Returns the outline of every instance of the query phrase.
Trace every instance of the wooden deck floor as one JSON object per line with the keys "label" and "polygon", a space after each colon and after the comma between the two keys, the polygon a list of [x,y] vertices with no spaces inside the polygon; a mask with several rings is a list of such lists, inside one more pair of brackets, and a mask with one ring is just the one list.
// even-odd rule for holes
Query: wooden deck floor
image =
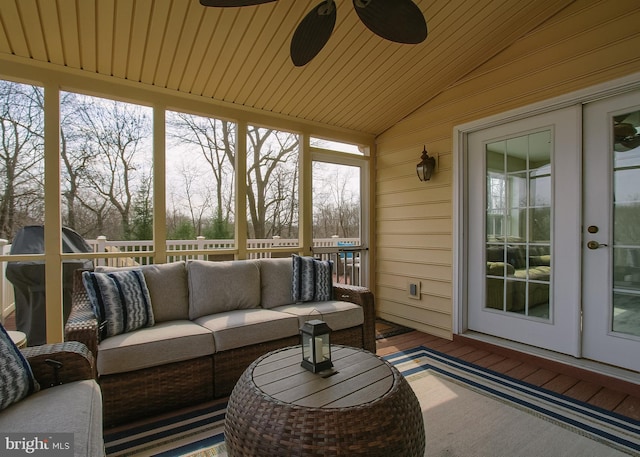
{"label": "wooden deck floor", "polygon": [[640,421],[640,385],[602,375],[583,369],[493,345],[462,336],[457,336],[451,341],[416,331],[377,340],[377,354],[382,356],[419,346],[424,346],[512,377],[585,402]]}
{"label": "wooden deck floor", "polygon": [[[416,331],[377,340],[377,354],[381,356],[420,346],[424,346],[512,377],[597,406],[640,421],[640,385],[609,377],[571,366],[456,335],[453,341],[437,337]],[[5,327],[10,330],[15,330],[15,321],[12,314],[5,322]]]}

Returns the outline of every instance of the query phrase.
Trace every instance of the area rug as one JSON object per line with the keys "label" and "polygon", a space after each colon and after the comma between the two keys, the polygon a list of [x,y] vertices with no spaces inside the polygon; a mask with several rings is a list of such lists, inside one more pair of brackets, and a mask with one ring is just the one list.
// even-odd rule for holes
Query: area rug
{"label": "area rug", "polygon": [[[586,457],[640,455],[640,422],[592,406],[540,388],[426,348],[422,347],[384,357],[402,372],[416,393],[423,411],[427,447],[425,457],[504,457],[575,456]],[[220,401],[176,415],[164,417],[139,426],[104,434],[109,457],[132,455],[178,457],[226,456],[223,431],[225,402]]]}
{"label": "area rug", "polygon": [[375,324],[375,334],[376,340],[387,338],[407,333],[414,331],[415,330],[392,322],[377,318]]}

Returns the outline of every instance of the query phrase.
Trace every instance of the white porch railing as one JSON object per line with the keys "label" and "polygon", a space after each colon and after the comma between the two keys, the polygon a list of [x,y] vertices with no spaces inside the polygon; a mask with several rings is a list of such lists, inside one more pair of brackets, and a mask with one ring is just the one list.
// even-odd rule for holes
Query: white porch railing
{"label": "white porch railing", "polygon": [[[335,282],[359,285],[361,281],[361,273],[360,262],[362,249],[359,238],[346,238],[333,237],[313,240],[313,250],[316,257],[334,260]],[[94,253],[119,253],[118,257],[102,257],[94,259],[95,265],[122,266],[145,265],[153,262],[152,254],[144,254],[153,250],[153,241],[131,241],[109,240],[103,235],[93,240],[86,240]],[[230,260],[234,258],[235,240],[211,239],[199,237],[195,240],[167,240],[167,263],[182,260]],[[252,259],[287,256],[298,249],[299,240],[275,237],[271,239],[247,239],[248,258]],[[15,310],[13,285],[6,279],[5,273],[7,262],[0,262],[2,277],[0,281],[0,307],[2,323]],[[0,254],[9,255],[11,246],[6,240],[0,240]],[[131,253],[123,257],[121,253]],[[184,254],[180,251],[191,251]]]}
{"label": "white porch railing", "polygon": [[[0,262],[0,271],[2,275],[0,282],[0,321],[3,325],[6,318],[15,310],[14,297],[14,291],[11,282],[6,279],[6,270],[7,262]],[[0,255],[9,255],[11,247],[6,239],[0,239]]]}

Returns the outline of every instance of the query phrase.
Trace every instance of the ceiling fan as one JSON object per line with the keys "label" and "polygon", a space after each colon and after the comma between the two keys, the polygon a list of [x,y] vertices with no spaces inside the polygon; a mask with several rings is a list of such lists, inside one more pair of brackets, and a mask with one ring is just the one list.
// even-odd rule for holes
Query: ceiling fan
{"label": "ceiling fan", "polygon": [[[365,26],[373,32],[383,38],[394,42],[410,44],[416,44],[425,40],[427,36],[427,27],[425,19],[421,10],[412,0],[353,0],[354,9]],[[291,40],[290,51],[291,58],[295,66],[304,66],[316,56],[328,41],[334,28],[336,20],[336,0],[324,0],[305,16],[296,29]],[[255,5],[272,2],[277,0],[199,0],[203,6],[220,7],[237,7]]]}

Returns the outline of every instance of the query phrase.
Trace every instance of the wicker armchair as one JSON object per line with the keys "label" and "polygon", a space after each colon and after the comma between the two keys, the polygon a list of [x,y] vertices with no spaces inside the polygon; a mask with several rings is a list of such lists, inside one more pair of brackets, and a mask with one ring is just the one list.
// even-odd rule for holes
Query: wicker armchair
{"label": "wicker armchair", "polygon": [[96,379],[96,373],[93,355],[83,343],[69,342],[50,344],[25,348],[21,350],[30,365],[36,379],[40,385],[41,389],[82,380]]}
{"label": "wicker armchair", "polygon": [[86,346],[76,341],[23,348],[22,352],[28,361],[36,379],[40,386],[40,390],[12,404],[0,412],[0,430],[5,433],[18,433],[22,436],[40,436],[44,434],[53,434],[64,433],[73,435],[73,449],[75,457],[104,456],[102,409],[101,391],[96,381],[96,373],[93,356]]}

